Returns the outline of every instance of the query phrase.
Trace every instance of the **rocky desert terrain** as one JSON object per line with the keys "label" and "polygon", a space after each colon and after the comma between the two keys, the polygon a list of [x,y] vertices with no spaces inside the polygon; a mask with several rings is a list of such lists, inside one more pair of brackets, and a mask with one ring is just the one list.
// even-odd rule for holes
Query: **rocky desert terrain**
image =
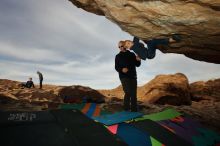
{"label": "rocky desert terrain", "polygon": [[[149,82],[142,86],[138,87],[138,102],[140,111],[147,114],[164,110],[166,108],[173,108],[190,116],[199,121],[207,127],[219,132],[220,132],[220,79],[211,80],[204,82],[205,81],[200,81],[189,84],[187,77],[184,74],[178,73],[177,74],[167,75],[159,75]],[[9,110],[18,111],[38,111],[58,108],[60,104],[64,103],[66,98],[73,97],[78,100],[75,102],[80,102],[86,98],[88,102],[95,102],[100,104],[103,109],[114,112],[123,110],[122,106],[123,100],[123,91],[121,86],[111,90],[96,90],[89,87],[84,87],[79,85],[67,86],[44,85],[42,90],[37,87],[29,89],[19,87],[20,82],[4,79],[0,79],[0,110],[3,111]]]}

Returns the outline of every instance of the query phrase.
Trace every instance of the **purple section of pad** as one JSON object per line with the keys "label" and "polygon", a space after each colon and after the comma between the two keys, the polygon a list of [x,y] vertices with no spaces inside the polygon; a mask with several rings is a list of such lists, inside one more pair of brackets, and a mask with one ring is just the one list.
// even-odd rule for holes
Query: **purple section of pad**
{"label": "purple section of pad", "polygon": [[174,132],[175,130],[175,134],[181,137],[191,143],[193,143],[192,138],[194,136],[199,136],[200,134],[198,130],[197,129],[202,126],[197,122],[189,118],[184,117],[180,117],[182,120],[183,121],[169,120],[158,121],[159,124],[163,126],[167,127],[173,130]]}

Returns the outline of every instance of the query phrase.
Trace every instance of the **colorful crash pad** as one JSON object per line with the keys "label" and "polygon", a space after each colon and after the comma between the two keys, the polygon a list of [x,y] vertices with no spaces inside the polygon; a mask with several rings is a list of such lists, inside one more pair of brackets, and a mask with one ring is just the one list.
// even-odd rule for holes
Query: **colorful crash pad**
{"label": "colorful crash pad", "polygon": [[108,126],[106,127],[111,133],[116,134],[117,134],[118,128],[118,124],[114,125]]}
{"label": "colorful crash pad", "polygon": [[131,125],[126,123],[122,123],[118,125],[117,136],[118,136],[125,142],[130,146],[152,146],[151,144],[151,140],[149,135],[145,132],[143,132]]}
{"label": "colorful crash pad", "polygon": [[63,145],[68,146],[103,146],[103,142],[107,146],[126,146],[126,144],[113,135],[109,133],[109,131],[100,124],[94,121],[86,116],[80,112],[76,110],[50,110],[52,111],[32,112],[0,112],[0,138],[1,136],[0,145],[3,146],[19,146],[17,145],[26,146],[59,146]]}
{"label": "colorful crash pad", "polygon": [[165,145],[159,142],[159,141],[152,137],[150,137],[152,146],[165,146]]}
{"label": "colorful crash pad", "polygon": [[214,145],[218,142],[220,142],[220,136],[216,133],[213,131],[206,129],[196,121],[188,117],[180,116],[173,119],[168,120],[158,121],[158,123],[164,127],[177,135],[182,138],[196,146],[207,146]]}
{"label": "colorful crash pad", "polygon": [[158,121],[170,119],[177,117],[181,115],[182,115],[182,114],[173,109],[167,109],[161,112],[151,114],[142,116],[142,117],[134,119],[136,120],[134,121],[139,121],[147,119],[149,119],[153,121]]}
{"label": "colorful crash pad", "polygon": [[193,136],[193,144],[196,146],[214,146],[218,145],[218,144],[220,141],[220,136],[216,133],[210,130],[202,128],[200,128],[196,129],[202,134],[199,136]]}
{"label": "colorful crash pad", "polygon": [[124,122],[129,120],[134,119],[138,117],[140,117],[144,114],[137,112],[130,112],[124,111],[122,112],[115,113],[113,114],[105,115],[97,117],[93,117],[93,119],[108,126],[110,125],[114,125],[115,124]]}
{"label": "colorful crash pad", "polygon": [[167,146],[193,146],[192,144],[171,132],[163,127],[159,124],[154,121],[146,119],[146,120],[139,121],[131,123],[132,125],[138,129],[144,131],[142,132],[147,132],[148,134],[156,139]]}
{"label": "colorful crash pad", "polygon": [[[152,146],[166,146],[164,145],[154,138],[152,137],[146,132],[141,131],[130,124],[125,123],[123,126],[124,123],[121,123],[119,124],[108,126],[106,127],[111,133],[116,134],[120,137],[121,137],[123,141],[124,141],[130,146],[130,145],[134,145],[145,144]],[[130,138],[133,137],[134,137],[134,139]],[[146,137],[147,135],[147,139],[146,141]],[[149,143],[149,139],[150,137],[150,141]],[[131,133],[128,133],[129,132]]]}
{"label": "colorful crash pad", "polygon": [[89,117],[95,116],[99,116],[100,115],[100,111],[101,111],[99,107],[96,103],[87,103],[81,111]]}
{"label": "colorful crash pad", "polygon": [[76,109],[80,110],[83,109],[84,105],[85,107],[85,103],[78,104],[74,103],[76,104],[63,104],[59,105],[59,109]]}
{"label": "colorful crash pad", "polygon": [[61,104],[59,107],[59,109],[77,109],[84,113],[85,114],[89,117],[95,116],[99,116],[101,112],[101,110],[98,104],[94,103],[84,103],[80,104]]}

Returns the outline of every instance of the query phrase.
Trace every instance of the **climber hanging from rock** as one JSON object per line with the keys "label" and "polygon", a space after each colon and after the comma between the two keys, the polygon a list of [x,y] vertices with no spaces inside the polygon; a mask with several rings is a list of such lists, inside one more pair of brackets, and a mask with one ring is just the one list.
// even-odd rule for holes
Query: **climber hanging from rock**
{"label": "climber hanging from rock", "polygon": [[168,46],[169,43],[173,43],[180,42],[181,40],[181,36],[175,34],[170,38],[161,39],[143,40],[147,45],[147,47],[145,47],[143,43],[140,42],[139,38],[135,37],[134,37],[133,41],[129,40],[125,40],[124,44],[124,48],[128,49],[126,50],[131,50],[135,52],[137,56],[138,55],[142,60],[151,59],[153,59],[154,58],[156,54],[156,50],[158,47],[159,46]]}

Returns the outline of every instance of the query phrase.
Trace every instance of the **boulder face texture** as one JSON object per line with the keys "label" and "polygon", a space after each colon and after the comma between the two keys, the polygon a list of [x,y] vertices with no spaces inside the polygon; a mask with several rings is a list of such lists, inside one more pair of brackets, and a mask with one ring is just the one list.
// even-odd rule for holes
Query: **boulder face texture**
{"label": "boulder face texture", "polygon": [[107,90],[97,90],[101,93],[99,94],[102,94],[107,97],[108,97],[109,100],[116,98],[121,99],[123,99],[124,95],[123,89],[121,85],[119,85],[119,86],[113,89]]}
{"label": "boulder face texture", "polygon": [[76,6],[85,10],[92,13],[99,15],[104,16],[111,21],[119,26],[122,30],[127,32],[144,40],[155,38],[160,38],[169,37],[173,34],[178,34],[182,36],[182,42],[173,44],[168,47],[159,48],[162,52],[167,53],[174,53],[183,54],[188,57],[198,60],[203,61],[214,63],[220,63],[220,6],[220,0],[197,0],[195,1],[189,0],[124,0],[69,0]]}
{"label": "boulder face texture", "polygon": [[192,100],[198,101],[203,100],[207,100],[220,101],[220,79],[215,79],[217,80],[210,80],[206,82],[202,81],[195,82],[191,84],[190,85],[190,90],[192,98]]}
{"label": "boulder face texture", "polygon": [[61,88],[59,92],[59,96],[64,99],[73,98],[75,98],[76,101],[82,101],[82,99],[85,99],[91,102],[103,102],[105,101],[104,96],[97,91],[88,87],[85,87],[77,85],[75,86],[70,86]]}
{"label": "boulder face texture", "polygon": [[191,103],[191,99],[189,89],[189,85],[188,80],[186,76],[180,73],[176,73],[178,74],[170,75],[159,75],[155,77],[155,78],[145,85],[139,89],[139,95],[144,102],[151,103],[165,104],[176,105],[190,105]]}

